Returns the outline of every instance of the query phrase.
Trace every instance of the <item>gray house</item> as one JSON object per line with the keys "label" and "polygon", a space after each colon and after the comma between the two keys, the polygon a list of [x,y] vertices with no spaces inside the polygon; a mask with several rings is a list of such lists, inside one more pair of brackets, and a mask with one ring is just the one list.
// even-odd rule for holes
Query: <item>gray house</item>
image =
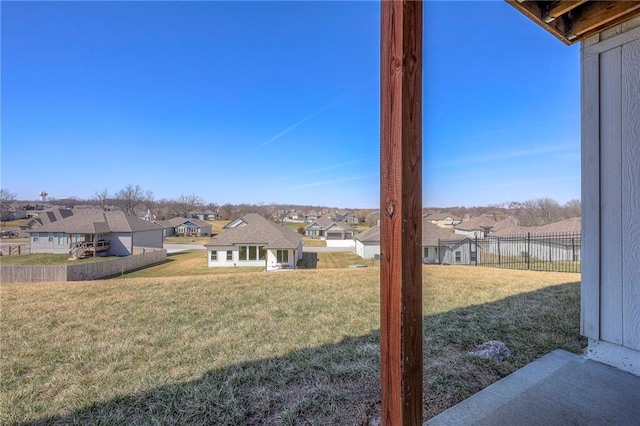
{"label": "gray house", "polygon": [[350,240],[354,235],[354,230],[347,222],[336,222],[328,216],[322,216],[314,221],[305,228],[305,236],[315,238],[326,240]]}
{"label": "gray house", "polygon": [[205,221],[195,218],[176,217],[168,220],[158,220],[153,222],[164,228],[164,236],[182,235],[194,237],[211,236],[212,232],[212,225]]}
{"label": "gray house", "polygon": [[[163,248],[162,227],[134,216],[128,215],[121,211],[113,211],[107,212],[97,209],[70,209],[51,212],[42,212],[46,219],[28,231],[30,238],[30,247],[31,253],[67,253],[80,256],[88,254],[95,255],[99,253],[105,253],[111,255],[125,256],[133,253],[134,247]],[[59,216],[55,213],[64,213]]]}

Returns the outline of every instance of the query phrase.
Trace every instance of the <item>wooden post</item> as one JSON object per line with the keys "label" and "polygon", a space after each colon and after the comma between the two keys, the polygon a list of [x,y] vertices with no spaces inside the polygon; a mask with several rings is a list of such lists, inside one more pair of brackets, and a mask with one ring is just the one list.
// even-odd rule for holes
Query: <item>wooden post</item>
{"label": "wooden post", "polygon": [[381,371],[382,396],[381,419],[382,425],[420,425],[422,421],[422,268],[420,252],[421,247],[422,173],[422,1],[383,1],[381,7],[381,223]]}

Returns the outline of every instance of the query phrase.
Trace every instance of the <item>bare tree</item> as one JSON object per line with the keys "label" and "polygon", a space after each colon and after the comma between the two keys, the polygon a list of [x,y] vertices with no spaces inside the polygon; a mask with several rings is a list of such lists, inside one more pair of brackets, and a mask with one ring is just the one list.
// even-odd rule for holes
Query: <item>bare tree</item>
{"label": "bare tree", "polygon": [[153,194],[150,190],[145,191],[138,185],[129,184],[114,194],[113,200],[114,204],[127,214],[135,215],[135,209],[145,204],[153,203]]}
{"label": "bare tree", "polygon": [[563,207],[564,213],[565,218],[581,217],[581,201],[578,199],[572,199],[565,203]]}
{"label": "bare tree", "polygon": [[172,208],[173,212],[179,216],[186,217],[189,212],[196,210],[200,208],[204,205],[204,200],[200,197],[194,194],[183,194],[177,199],[172,202]]}
{"label": "bare tree", "polygon": [[97,201],[98,205],[100,206],[102,210],[105,210],[110,195],[107,188],[104,188],[104,189],[97,191],[93,194],[91,199],[95,201]]}
{"label": "bare tree", "polygon": [[0,211],[4,211],[9,209],[12,202],[13,203],[16,199],[16,193],[14,193],[4,188],[0,188]]}

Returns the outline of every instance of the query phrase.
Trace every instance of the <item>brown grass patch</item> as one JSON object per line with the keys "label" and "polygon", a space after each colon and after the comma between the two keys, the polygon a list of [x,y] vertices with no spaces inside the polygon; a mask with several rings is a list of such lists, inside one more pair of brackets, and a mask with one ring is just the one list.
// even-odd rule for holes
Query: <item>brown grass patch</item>
{"label": "brown grass patch", "polygon": [[[73,283],[6,284],[1,286],[0,423],[35,422],[45,424],[92,423],[115,424],[159,423],[168,424],[364,424],[379,413],[379,271],[375,268],[275,273],[254,273],[164,278],[135,278]],[[579,352],[585,342],[579,336],[579,275],[464,267],[425,266],[424,270],[424,410],[428,418],[556,347]],[[516,356],[503,363],[480,361],[464,354],[475,345],[493,339],[505,341]]]}

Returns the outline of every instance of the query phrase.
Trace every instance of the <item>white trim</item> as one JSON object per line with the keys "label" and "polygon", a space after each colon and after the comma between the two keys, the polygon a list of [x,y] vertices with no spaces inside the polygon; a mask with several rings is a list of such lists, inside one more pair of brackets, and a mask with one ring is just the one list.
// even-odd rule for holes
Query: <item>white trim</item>
{"label": "white trim", "polygon": [[617,368],[621,370],[626,371],[635,375],[640,376],[640,352],[629,348],[604,341],[589,338],[589,343],[586,357],[592,360],[600,362]]}

